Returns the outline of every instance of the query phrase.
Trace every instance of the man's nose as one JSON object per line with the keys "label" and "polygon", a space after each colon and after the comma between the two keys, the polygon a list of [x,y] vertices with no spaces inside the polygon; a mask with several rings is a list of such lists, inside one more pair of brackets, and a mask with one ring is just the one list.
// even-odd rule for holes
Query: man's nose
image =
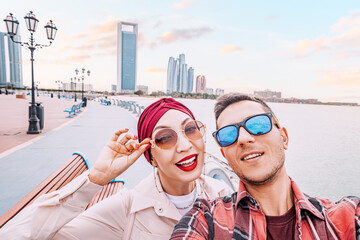
{"label": "man's nose", "polygon": [[250,134],[244,127],[240,127],[239,130],[239,135],[237,140],[238,142],[238,144],[242,144],[243,146],[243,144],[252,143],[255,141],[254,135]]}

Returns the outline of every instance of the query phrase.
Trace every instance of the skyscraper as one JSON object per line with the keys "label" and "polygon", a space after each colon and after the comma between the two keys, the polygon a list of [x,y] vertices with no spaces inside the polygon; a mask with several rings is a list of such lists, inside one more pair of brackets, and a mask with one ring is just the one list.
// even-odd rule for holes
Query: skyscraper
{"label": "skyscraper", "polygon": [[194,70],[191,66],[188,70],[188,91],[190,94],[193,90],[194,74]]}
{"label": "skyscraper", "polygon": [[[17,44],[12,41],[7,33],[0,32],[0,86],[6,86],[23,87],[22,64],[21,45]],[[21,41],[20,36],[18,35],[13,37],[15,41]]]}
{"label": "skyscraper", "polygon": [[[136,80],[137,60],[137,44],[138,28],[138,24],[125,22],[119,22],[118,25],[118,34],[117,59],[117,93],[133,93],[135,90],[137,79]],[[129,27],[131,30],[129,31]]]}
{"label": "skyscraper", "polygon": [[194,71],[192,67],[188,68],[186,63],[185,62],[185,56],[184,54],[180,54],[178,59],[175,60],[173,56],[169,58],[167,73],[167,93],[175,92],[179,92],[188,93],[192,91],[193,87],[193,79]]}
{"label": "skyscraper", "polygon": [[198,75],[196,79],[196,93],[202,93],[202,94],[206,93],[206,80],[205,76]]}

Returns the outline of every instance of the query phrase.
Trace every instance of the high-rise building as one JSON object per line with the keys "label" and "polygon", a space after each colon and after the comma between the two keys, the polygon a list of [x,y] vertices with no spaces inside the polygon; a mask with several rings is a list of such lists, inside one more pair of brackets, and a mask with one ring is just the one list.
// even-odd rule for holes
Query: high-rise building
{"label": "high-rise building", "polygon": [[176,92],[190,93],[192,91],[193,87],[193,81],[194,71],[192,67],[188,68],[186,63],[185,62],[185,56],[184,54],[180,54],[178,59],[175,60],[173,56],[169,58],[167,73],[167,93]]}
{"label": "high-rise building", "polygon": [[136,69],[137,71],[137,48],[138,28],[138,24],[125,22],[119,22],[117,28],[117,35],[118,33],[117,44],[117,86],[116,93],[133,93],[135,90],[137,80],[136,75],[137,77]]}
{"label": "high-rise building", "polygon": [[202,93],[202,94],[206,93],[206,80],[205,76],[198,75],[196,79],[196,93]]}
{"label": "high-rise building", "polygon": [[[12,41],[7,33],[0,32],[0,86],[4,86],[23,87],[22,64],[22,59],[21,48],[20,44],[17,44]],[[13,37],[15,41],[21,41],[19,34]]]}
{"label": "high-rise building", "polygon": [[188,70],[188,91],[186,92],[190,93],[193,92],[193,88],[194,76],[194,70],[191,66]]}

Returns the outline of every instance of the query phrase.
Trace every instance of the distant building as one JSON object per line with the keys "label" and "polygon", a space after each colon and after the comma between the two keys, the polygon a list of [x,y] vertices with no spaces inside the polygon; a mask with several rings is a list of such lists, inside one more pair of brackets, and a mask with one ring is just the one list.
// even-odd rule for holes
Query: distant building
{"label": "distant building", "polygon": [[111,92],[115,92],[116,94],[117,90],[117,85],[111,85]]}
{"label": "distant building", "polygon": [[[138,28],[138,24],[125,22],[119,22],[117,28],[117,35],[118,33],[117,42],[117,88],[114,92],[123,93],[134,93],[137,79],[137,72],[137,48]],[[127,30],[131,27],[131,31]]]}
{"label": "distant building", "polygon": [[206,93],[209,94],[213,94],[214,90],[211,88],[206,88]]}
{"label": "distant building", "polygon": [[187,92],[189,93],[193,92],[194,75],[194,70],[191,66],[188,70],[188,88]]}
{"label": "distant building", "polygon": [[142,85],[137,85],[137,90],[140,90],[146,94],[148,94],[148,86]]}
{"label": "distant building", "polygon": [[202,94],[206,93],[206,80],[205,76],[198,75],[196,78],[196,93],[202,93]]}
{"label": "distant building", "polygon": [[263,90],[265,91],[254,91],[254,96],[265,99],[270,98],[281,98],[281,92],[272,91],[268,90]]}
{"label": "distant building", "polygon": [[[0,86],[4,87],[6,86],[19,87],[23,87],[22,63],[22,58],[21,45],[13,42],[10,37],[7,33],[0,32]],[[21,41],[19,34],[13,37],[15,41]]]}
{"label": "distant building", "polygon": [[185,62],[185,56],[184,54],[180,54],[178,59],[175,60],[174,56],[169,58],[167,73],[167,93],[178,92],[188,93],[192,92],[193,88],[194,70],[191,66],[188,70],[188,68],[187,64]]}
{"label": "distant building", "polygon": [[220,96],[224,94],[224,89],[216,88],[215,92],[215,96],[216,95]]}

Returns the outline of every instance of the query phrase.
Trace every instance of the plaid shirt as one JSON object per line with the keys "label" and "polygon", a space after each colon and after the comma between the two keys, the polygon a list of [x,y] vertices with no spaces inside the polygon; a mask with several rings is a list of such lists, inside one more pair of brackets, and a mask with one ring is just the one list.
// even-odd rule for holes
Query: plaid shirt
{"label": "plaid shirt", "polygon": [[[257,202],[246,190],[244,184],[240,182],[238,193],[233,193],[231,197],[227,197],[219,198],[212,202],[207,201],[203,199],[198,199],[195,203],[193,209],[186,214],[175,227],[171,239],[177,240],[182,239],[218,239],[222,240],[231,239],[266,239],[267,232],[266,225],[266,219]],[[294,201],[296,213],[296,222],[294,239],[352,239],[360,240],[360,198],[356,197],[345,197],[335,204],[326,199],[314,198],[302,193],[294,181],[291,180],[291,184],[294,195]]]}

